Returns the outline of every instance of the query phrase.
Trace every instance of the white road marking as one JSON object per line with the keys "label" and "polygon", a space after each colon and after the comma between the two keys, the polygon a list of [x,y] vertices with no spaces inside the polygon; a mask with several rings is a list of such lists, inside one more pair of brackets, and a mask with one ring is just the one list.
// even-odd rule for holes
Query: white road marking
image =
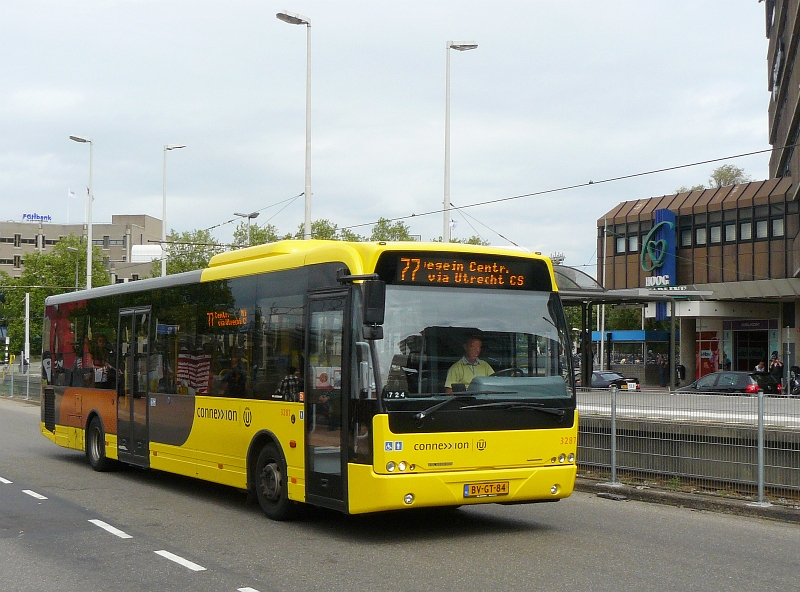
{"label": "white road marking", "polygon": [[7,484],[11,484],[12,482],[12,481],[5,479],[1,477],[0,478],[0,483]]}
{"label": "white road marking", "polygon": [[97,526],[118,537],[123,539],[127,539],[132,538],[132,536],[102,521],[97,519],[92,519],[88,521]]}
{"label": "white road marking", "polygon": [[154,551],[157,554],[181,565],[193,571],[205,571],[206,568],[167,551],[165,550]]}
{"label": "white road marking", "polygon": [[33,497],[37,499],[44,500],[48,499],[48,498],[31,490],[22,490],[22,492]]}
{"label": "white road marking", "polygon": [[241,588],[237,589],[237,592],[259,592],[259,591],[250,587],[243,587],[245,588]]}

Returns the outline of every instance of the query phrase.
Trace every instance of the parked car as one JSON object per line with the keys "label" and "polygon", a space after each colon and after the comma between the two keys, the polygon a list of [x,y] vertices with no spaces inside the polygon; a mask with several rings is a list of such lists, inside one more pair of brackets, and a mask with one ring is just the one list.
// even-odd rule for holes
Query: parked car
{"label": "parked car", "polygon": [[782,395],[782,385],[774,377],[767,373],[740,371],[719,371],[704,376],[692,383],[675,391],[678,392],[696,392],[710,393],[755,395],[761,390],[768,395]]}
{"label": "parked car", "polygon": [[[637,390],[641,389],[639,379],[635,377],[626,377],[616,372],[608,371],[593,371],[591,377],[591,388],[610,388],[615,386],[619,389],[630,390]],[[580,374],[576,374],[576,386],[581,387],[581,378]]]}

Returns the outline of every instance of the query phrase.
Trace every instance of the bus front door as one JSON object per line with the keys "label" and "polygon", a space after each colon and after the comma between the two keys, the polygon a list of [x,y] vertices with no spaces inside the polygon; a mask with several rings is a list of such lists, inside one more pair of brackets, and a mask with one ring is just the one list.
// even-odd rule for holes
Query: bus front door
{"label": "bus front door", "polygon": [[345,340],[347,291],[311,296],[309,300],[308,337],[308,349],[306,367],[305,426],[306,430],[306,497],[309,502],[337,509],[345,509],[344,459],[342,452],[345,448],[343,438],[346,434],[342,427],[347,407],[343,394],[348,392],[343,380],[342,368],[346,366],[347,348],[343,346]]}
{"label": "bus front door", "polygon": [[145,467],[149,466],[148,391],[148,362],[150,322],[150,309],[129,309],[120,311],[117,349],[118,355],[117,403],[118,439],[118,454],[121,461]]}

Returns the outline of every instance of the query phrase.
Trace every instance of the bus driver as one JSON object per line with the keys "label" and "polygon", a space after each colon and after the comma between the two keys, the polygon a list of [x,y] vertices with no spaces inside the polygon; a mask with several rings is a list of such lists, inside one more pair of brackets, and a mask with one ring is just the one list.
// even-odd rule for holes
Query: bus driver
{"label": "bus driver", "polygon": [[478,337],[470,336],[463,345],[464,351],[464,356],[449,368],[445,382],[445,392],[449,393],[453,392],[453,385],[463,385],[464,389],[468,387],[470,383],[475,376],[490,376],[494,374],[492,367],[485,361],[478,358],[482,345],[482,340]]}

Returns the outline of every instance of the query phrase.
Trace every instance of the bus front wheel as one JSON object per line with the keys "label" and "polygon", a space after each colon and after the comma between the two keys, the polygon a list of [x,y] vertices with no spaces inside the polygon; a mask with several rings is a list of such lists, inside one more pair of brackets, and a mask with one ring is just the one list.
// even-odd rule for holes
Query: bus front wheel
{"label": "bus front wheel", "polygon": [[271,443],[266,445],[261,449],[256,462],[254,484],[259,505],[269,518],[275,520],[286,520],[291,518],[295,515],[296,504],[288,499],[286,467],[281,454],[276,446]]}
{"label": "bus front wheel", "polygon": [[103,472],[111,470],[113,462],[106,457],[105,446],[105,436],[100,419],[98,417],[94,417],[89,424],[86,434],[86,455],[92,468],[96,471]]}

